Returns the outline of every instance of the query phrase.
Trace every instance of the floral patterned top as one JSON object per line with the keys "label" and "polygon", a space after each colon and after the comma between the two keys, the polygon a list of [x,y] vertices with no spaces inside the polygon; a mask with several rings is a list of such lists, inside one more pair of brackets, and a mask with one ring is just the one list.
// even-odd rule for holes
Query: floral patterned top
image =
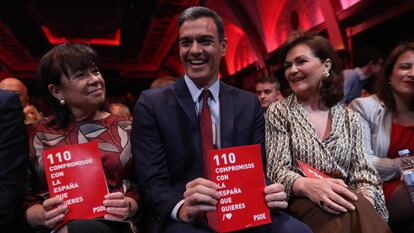
{"label": "floral patterned top", "polygon": [[266,128],[266,150],[268,158],[268,162],[267,175],[272,181],[284,184],[287,195],[291,198],[292,194],[292,188],[294,181],[303,175],[296,162],[297,159],[301,161],[333,178],[341,179],[352,189],[359,193],[372,198],[375,202],[375,207],[379,213],[384,219],[388,219],[388,212],[386,208],[382,188],[382,182],[373,166],[366,159],[367,156],[363,146],[363,136],[359,114],[349,109],[342,105],[335,105],[329,110],[332,117],[332,125],[330,135],[323,140],[318,137],[302,106],[297,100],[296,95],[291,95],[283,101],[271,105],[267,111]]}
{"label": "floral patterned top", "polygon": [[135,182],[131,182],[133,167],[130,138],[131,121],[126,118],[112,115],[100,120],[88,121],[70,122],[66,128],[62,129],[47,126],[48,120],[43,120],[36,124],[28,126],[30,155],[29,156],[29,187],[26,195],[25,210],[36,204],[41,204],[45,199],[49,198],[47,183],[45,176],[41,154],[43,150],[49,149],[62,146],[90,142],[94,141],[98,143],[98,147],[102,156],[102,162],[109,192],[121,191],[127,196],[132,198],[138,202],[138,191]]}

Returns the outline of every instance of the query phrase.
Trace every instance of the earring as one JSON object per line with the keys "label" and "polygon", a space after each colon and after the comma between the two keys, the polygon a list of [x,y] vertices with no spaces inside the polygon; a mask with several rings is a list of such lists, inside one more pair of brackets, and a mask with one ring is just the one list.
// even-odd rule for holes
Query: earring
{"label": "earring", "polygon": [[326,78],[324,79],[329,78],[330,74],[328,70],[324,70],[326,71],[323,71],[322,76],[323,74],[323,78]]}
{"label": "earring", "polygon": [[63,99],[59,99],[60,106],[61,104],[62,106],[66,104],[65,100]]}

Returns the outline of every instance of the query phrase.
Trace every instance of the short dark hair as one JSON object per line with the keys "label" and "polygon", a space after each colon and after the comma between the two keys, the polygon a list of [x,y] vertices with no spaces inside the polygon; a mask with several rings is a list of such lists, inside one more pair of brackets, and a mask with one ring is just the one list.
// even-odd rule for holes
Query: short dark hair
{"label": "short dark hair", "polygon": [[213,19],[215,23],[217,30],[220,43],[224,40],[225,36],[224,29],[224,23],[221,17],[214,11],[205,7],[197,6],[193,7],[188,8],[182,12],[179,16],[178,21],[178,25],[180,29],[181,27],[185,21],[194,20],[195,20],[202,17],[208,17]]}
{"label": "short dark hair", "polygon": [[280,90],[281,86],[279,81],[276,77],[272,76],[261,76],[257,77],[254,81],[254,83],[255,85],[259,83],[263,84],[264,83],[270,83],[275,85],[276,90]]}
{"label": "short dark hair", "polygon": [[400,56],[404,53],[408,51],[414,51],[414,42],[403,42],[398,45],[392,50],[387,59],[385,63],[383,71],[383,75],[380,75],[377,81],[377,95],[380,100],[383,101],[387,108],[392,111],[396,111],[396,105],[394,97],[392,93],[392,89],[390,83],[391,76],[395,65]]}
{"label": "short dark hair", "polygon": [[300,31],[296,31],[290,35],[282,47],[280,52],[281,60],[282,64],[284,64],[286,59],[287,54],[291,49],[300,44],[308,45],[314,56],[318,57],[321,61],[325,61],[326,59],[330,59],[332,64],[331,68],[329,72],[329,77],[322,79],[321,97],[325,104],[329,107],[331,107],[338,103],[343,97],[343,83],[342,68],[340,64],[339,59],[336,52],[327,38],[321,36],[314,32],[308,31],[309,32]]}
{"label": "short dark hair", "polygon": [[383,57],[382,53],[377,49],[373,47],[367,46],[360,49],[356,51],[355,56],[354,62],[356,67],[363,67],[367,65],[371,61],[374,63],[378,63]]}
{"label": "short dark hair", "polygon": [[[94,66],[99,67],[98,56],[95,50],[91,47],[89,45],[77,43],[66,43],[55,46],[39,60],[37,75],[41,91],[44,97],[45,102],[50,109],[53,116],[53,119],[49,122],[52,126],[57,125],[57,127],[62,128],[66,127],[73,117],[71,110],[67,105],[62,106],[59,102],[49,91],[48,85],[53,84],[60,87],[61,83],[62,77],[68,77],[75,72],[80,70],[84,70]],[[106,107],[102,106],[103,110]]]}

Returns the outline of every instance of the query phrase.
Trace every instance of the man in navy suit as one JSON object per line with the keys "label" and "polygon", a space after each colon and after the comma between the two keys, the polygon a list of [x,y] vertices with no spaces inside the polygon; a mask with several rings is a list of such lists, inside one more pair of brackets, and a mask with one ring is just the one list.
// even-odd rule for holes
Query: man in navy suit
{"label": "man in navy suit", "polygon": [[[186,75],[170,86],[146,91],[142,93],[135,107],[132,135],[132,151],[135,161],[138,181],[143,197],[143,205],[150,209],[156,220],[156,224],[162,232],[212,232],[205,223],[206,212],[215,210],[219,195],[216,183],[203,178],[203,164],[200,126],[199,119],[203,103],[201,96],[204,90],[208,89],[208,104],[211,117],[211,126],[213,144],[219,148],[255,144],[264,145],[264,114],[255,95],[227,85],[218,80],[220,61],[225,54],[227,46],[223,21],[215,12],[203,7],[192,7],[184,11],[179,18],[179,53]],[[273,223],[251,229],[247,232],[310,232],[307,226],[286,214],[276,211],[272,215]],[[270,184],[264,191],[268,206],[273,209],[286,208],[287,204],[283,186],[279,184]]]}
{"label": "man in navy suit", "polygon": [[18,223],[24,198],[25,176],[27,158],[28,156],[28,144],[26,131],[23,120],[24,115],[22,109],[18,96],[10,92],[0,90],[0,176],[0,232],[19,232],[18,228],[21,224]]}

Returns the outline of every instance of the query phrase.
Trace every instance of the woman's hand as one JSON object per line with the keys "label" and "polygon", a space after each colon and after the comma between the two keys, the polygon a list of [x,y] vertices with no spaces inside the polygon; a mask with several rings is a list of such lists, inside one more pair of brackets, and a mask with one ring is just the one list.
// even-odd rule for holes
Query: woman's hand
{"label": "woman's hand", "polygon": [[313,202],[320,206],[324,210],[332,214],[338,214],[347,212],[349,210],[355,210],[355,206],[349,201],[357,201],[358,199],[356,195],[351,191],[349,190],[347,185],[340,179],[326,178],[320,179],[316,179],[301,177],[294,182],[293,187],[294,193],[298,196],[304,196],[309,198]]}
{"label": "woman's hand", "polygon": [[68,208],[66,205],[63,205],[63,199],[58,197],[53,197],[55,198],[50,198],[44,201],[42,205],[38,204],[31,207],[26,211],[26,216],[27,220],[31,226],[36,227],[40,227],[55,228],[63,220],[65,215],[67,214]]}
{"label": "woman's hand", "polygon": [[135,200],[129,197],[127,197],[121,192],[114,192],[116,193],[111,193],[106,195],[103,203],[106,209],[106,213],[103,218],[110,220],[121,221],[126,219],[131,216],[133,216],[138,208],[138,206]]}

